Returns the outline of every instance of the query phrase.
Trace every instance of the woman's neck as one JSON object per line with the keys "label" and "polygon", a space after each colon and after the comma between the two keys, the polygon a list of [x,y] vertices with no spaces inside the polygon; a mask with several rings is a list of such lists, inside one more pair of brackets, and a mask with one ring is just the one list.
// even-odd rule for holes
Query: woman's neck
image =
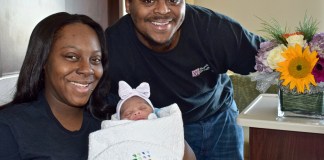
{"label": "woman's neck", "polygon": [[50,107],[52,112],[55,117],[61,124],[64,128],[70,131],[77,131],[81,129],[83,121],[83,112],[84,112],[82,108],[66,109],[66,107],[62,108],[63,107]]}

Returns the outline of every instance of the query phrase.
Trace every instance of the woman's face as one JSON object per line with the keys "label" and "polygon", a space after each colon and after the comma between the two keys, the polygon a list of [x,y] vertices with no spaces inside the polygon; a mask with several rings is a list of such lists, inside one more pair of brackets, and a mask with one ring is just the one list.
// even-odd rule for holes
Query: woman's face
{"label": "woman's face", "polygon": [[65,26],[60,30],[58,32],[56,36],[56,40],[54,41],[46,63],[44,67],[45,73],[45,92],[47,100],[51,107],[59,105],[62,106],[82,107],[87,103],[92,92],[97,85],[103,73],[103,69],[101,61],[102,56],[100,43],[96,33],[93,29],[86,25],[81,23],[74,23]]}

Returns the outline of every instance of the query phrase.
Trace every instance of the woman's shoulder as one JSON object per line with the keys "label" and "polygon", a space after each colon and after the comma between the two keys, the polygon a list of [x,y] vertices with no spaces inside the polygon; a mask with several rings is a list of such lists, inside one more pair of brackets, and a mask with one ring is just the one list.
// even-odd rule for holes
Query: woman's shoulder
{"label": "woman's shoulder", "polygon": [[24,108],[27,108],[25,107],[32,105],[29,103],[21,103],[19,104],[9,104],[4,106],[4,108],[1,108],[0,111],[0,115],[5,114],[9,114],[17,112],[20,112],[24,110]]}
{"label": "woman's shoulder", "polygon": [[22,103],[20,104],[11,104],[0,110],[0,122],[6,122],[10,121],[14,119],[18,119],[20,116],[21,115],[25,115],[31,112],[30,110],[32,105],[32,103]]}

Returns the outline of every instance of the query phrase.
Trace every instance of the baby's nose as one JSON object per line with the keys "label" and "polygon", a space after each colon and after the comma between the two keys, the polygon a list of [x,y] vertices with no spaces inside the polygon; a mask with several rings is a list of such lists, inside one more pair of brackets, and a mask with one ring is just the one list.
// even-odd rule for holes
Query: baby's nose
{"label": "baby's nose", "polygon": [[140,115],[141,113],[141,111],[136,111],[138,112],[134,112],[134,115]]}

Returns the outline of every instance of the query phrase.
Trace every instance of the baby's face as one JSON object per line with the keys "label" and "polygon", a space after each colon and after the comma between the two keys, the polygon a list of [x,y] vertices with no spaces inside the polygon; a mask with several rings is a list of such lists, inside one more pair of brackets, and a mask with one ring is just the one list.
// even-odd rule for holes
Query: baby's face
{"label": "baby's face", "polygon": [[154,112],[153,111],[152,107],[143,99],[139,97],[135,96],[134,96],[125,101],[121,107],[120,114],[121,119],[136,120],[140,120],[147,119],[150,113]]}

